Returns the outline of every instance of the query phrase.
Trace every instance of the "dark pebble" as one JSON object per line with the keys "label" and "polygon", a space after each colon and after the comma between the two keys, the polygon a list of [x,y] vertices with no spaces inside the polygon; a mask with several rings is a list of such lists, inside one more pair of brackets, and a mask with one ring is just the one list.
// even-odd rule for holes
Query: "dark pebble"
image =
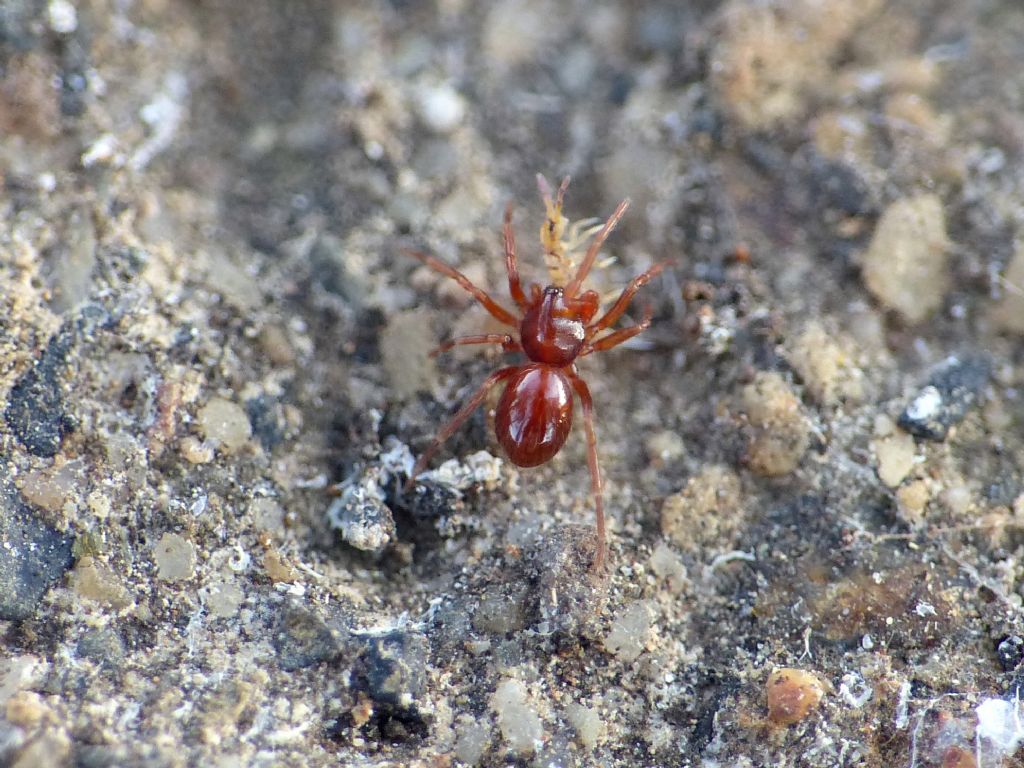
{"label": "dark pebble", "polygon": [[1012,671],[1018,667],[1024,659],[1024,638],[1018,635],[1009,635],[1000,642],[997,647],[997,654],[1000,665],[1004,672]]}
{"label": "dark pebble", "polygon": [[6,422],[19,442],[33,455],[46,458],[54,456],[58,451],[63,437],[69,427],[69,420],[65,410],[60,381],[72,340],[71,334],[59,332],[51,340],[34,365],[20,376],[10,391],[4,415]]}
{"label": "dark pebble", "polygon": [[32,616],[47,590],[62,577],[71,566],[73,537],[61,533],[44,522],[21,500],[20,496],[7,480],[0,482],[0,620],[22,620]]}
{"label": "dark pebble", "polygon": [[423,714],[420,708],[423,703],[426,686],[428,650],[428,642],[423,634],[397,630],[383,635],[367,638],[365,647],[353,667],[352,678],[354,687],[364,692],[385,712],[403,719],[423,720]]}
{"label": "dark pebble", "polygon": [[986,358],[978,356],[959,357],[950,356],[932,372],[927,383],[911,400],[900,415],[898,421],[899,426],[907,432],[919,438],[936,441],[944,441],[950,429],[961,421],[978,399],[990,376],[990,364]]}
{"label": "dark pebble", "polygon": [[282,442],[285,436],[283,419],[280,406],[276,398],[266,395],[261,396],[245,401],[245,410],[251,424],[253,432],[265,451],[270,452]]}
{"label": "dark pebble", "polygon": [[278,655],[278,662],[282,669],[291,671],[311,666],[318,663],[336,658],[345,649],[348,636],[347,630],[340,626],[330,623],[312,610],[298,603],[288,603],[283,608],[276,622],[271,639],[272,644]]}

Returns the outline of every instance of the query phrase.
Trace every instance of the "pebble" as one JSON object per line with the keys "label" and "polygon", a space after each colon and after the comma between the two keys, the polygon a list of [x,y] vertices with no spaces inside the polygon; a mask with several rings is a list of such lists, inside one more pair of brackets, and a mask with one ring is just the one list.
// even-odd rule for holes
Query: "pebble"
{"label": "pebble", "polygon": [[868,289],[883,306],[900,314],[910,323],[920,323],[941,305],[950,284],[949,265],[949,241],[942,203],[938,196],[929,193],[896,201],[883,212],[863,258],[863,279]]}
{"label": "pebble", "polygon": [[0,481],[0,620],[22,620],[32,616],[46,592],[72,566],[72,553],[73,537],[62,533],[42,521],[25,505],[9,482],[5,479]]}
{"label": "pebble", "polygon": [[842,401],[860,402],[864,395],[864,373],[856,364],[851,341],[828,331],[820,323],[812,322],[793,340],[787,358],[813,398],[821,405],[832,406]]}
{"label": "pebble", "polygon": [[815,674],[802,670],[793,668],[780,668],[771,673],[766,684],[769,719],[777,725],[786,726],[797,723],[817,708],[825,692],[824,686]]}
{"label": "pebble", "polygon": [[987,358],[973,355],[962,357],[950,356],[932,372],[927,383],[910,401],[898,418],[898,425],[907,432],[919,438],[935,441],[943,441],[951,428],[960,422],[976,402],[990,378],[991,366]]}
{"label": "pebble", "polygon": [[463,122],[466,111],[465,100],[448,82],[436,85],[425,87],[418,91],[416,103],[418,115],[427,128],[437,134],[446,134],[452,132]]}
{"label": "pebble", "polygon": [[348,635],[347,630],[327,622],[317,613],[297,602],[288,602],[282,609],[276,621],[271,636],[271,643],[277,654],[278,663],[283,670],[292,671],[336,658],[343,651]]}
{"label": "pebble", "polygon": [[207,440],[213,441],[224,451],[228,453],[235,452],[247,444],[252,436],[252,426],[244,409],[233,402],[219,397],[214,397],[200,409],[197,415],[198,426]]}
{"label": "pebble", "polygon": [[383,484],[389,479],[379,466],[371,466],[365,470],[356,482],[347,482],[341,486],[341,495],[328,507],[327,518],[330,526],[340,532],[342,539],[355,548],[367,552],[380,553],[394,540],[396,533],[395,521],[391,510],[385,502]]}
{"label": "pebble", "polygon": [[158,570],[157,577],[164,581],[174,582],[187,580],[193,577],[197,562],[197,556],[195,547],[191,541],[176,533],[165,533],[154,548],[154,559]]}
{"label": "pebble", "polygon": [[107,565],[99,562],[93,556],[83,556],[79,560],[73,572],[71,583],[76,592],[82,597],[118,609],[123,608],[131,603],[131,596],[119,575]]}
{"label": "pebble", "polygon": [[888,487],[895,488],[909,475],[915,465],[916,457],[916,447],[912,436],[904,432],[896,432],[892,434],[873,441],[872,446],[875,453],[879,478]]}
{"label": "pebble", "polygon": [[575,730],[581,744],[588,750],[593,750],[603,738],[605,733],[605,726],[598,710],[576,702],[570,702],[565,709],[566,717]]}
{"label": "pebble", "polygon": [[758,474],[771,477],[785,475],[796,469],[810,444],[810,425],[796,394],[779,373],[762,371],[757,374],[753,382],[743,388],[742,397],[743,407],[754,430],[747,454],[748,463],[752,470]]}
{"label": "pebble", "polygon": [[383,635],[368,638],[364,649],[353,667],[352,678],[354,688],[366,692],[379,708],[394,715],[422,719],[424,712],[427,675],[428,644],[425,636],[420,633],[396,630]]}
{"label": "pebble", "polygon": [[395,396],[402,399],[408,399],[420,392],[435,392],[438,382],[438,374],[434,358],[428,356],[429,350],[437,346],[439,342],[433,331],[431,322],[432,314],[425,310],[413,310],[396,314],[390,318],[380,337],[380,345],[383,364]]}
{"label": "pebble", "polygon": [[728,541],[737,531],[742,520],[742,509],[740,504],[741,486],[739,478],[735,472],[726,466],[713,465],[704,468],[696,475],[690,478],[682,490],[666,498],[661,508],[661,531],[674,544],[687,551],[693,551],[711,545],[728,546]]}
{"label": "pebble", "polygon": [[521,756],[528,756],[541,748],[545,735],[542,719],[531,704],[526,686],[520,680],[506,679],[499,683],[490,700],[490,705],[496,716],[503,737],[513,752]]}
{"label": "pebble", "polygon": [[626,605],[618,612],[604,641],[605,649],[617,657],[620,661],[628,663],[636,660],[645,649],[651,635],[652,627],[650,608],[645,601],[636,601]]}
{"label": "pebble", "polygon": [[52,457],[58,452],[63,437],[70,427],[61,390],[61,376],[72,341],[72,335],[62,330],[53,337],[34,365],[22,374],[13,385],[7,397],[8,403],[4,413],[5,420],[16,438],[32,455],[45,458]]}

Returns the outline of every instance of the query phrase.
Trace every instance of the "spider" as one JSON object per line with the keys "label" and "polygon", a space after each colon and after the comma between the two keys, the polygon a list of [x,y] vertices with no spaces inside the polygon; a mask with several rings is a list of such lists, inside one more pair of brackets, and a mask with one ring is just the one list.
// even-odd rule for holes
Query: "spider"
{"label": "spider", "polygon": [[[503,238],[509,293],[519,312],[509,311],[460,272],[425,252],[406,252],[440,274],[453,279],[501,323],[514,329],[516,333],[471,335],[450,339],[431,352],[431,357],[461,345],[500,344],[505,353],[524,353],[529,362],[503,367],[491,374],[437,435],[417,461],[407,483],[409,487],[445,441],[472,415],[495,386],[505,384],[494,415],[497,441],[511,462],[520,467],[533,467],[545,463],[558,453],[570,432],[573,414],[573,391],[579,399],[583,413],[591,487],[596,510],[597,551],[592,566],[595,572],[603,569],[608,554],[603,503],[603,482],[599,464],[591,392],[576,367],[576,359],[617,346],[647,329],[652,319],[649,308],[640,323],[598,336],[623,316],[636,292],[663,270],[664,264],[656,264],[631,280],[608,310],[595,320],[601,300],[594,290],[580,290],[603,244],[630,204],[628,198],[622,201],[593,237],[572,278],[564,285],[553,284],[543,288],[531,283],[528,296],[520,281],[512,222],[513,205],[510,201],[504,213]],[[560,220],[552,212],[547,184],[538,174],[538,182],[549,211],[541,242],[547,248],[561,238]],[[564,178],[559,188],[554,211],[559,213],[570,178]]]}

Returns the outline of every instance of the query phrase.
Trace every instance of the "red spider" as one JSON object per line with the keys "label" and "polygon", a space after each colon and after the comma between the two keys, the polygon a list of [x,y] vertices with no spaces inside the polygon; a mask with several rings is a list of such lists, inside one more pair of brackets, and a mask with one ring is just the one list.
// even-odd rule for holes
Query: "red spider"
{"label": "red spider", "polygon": [[[599,309],[599,295],[593,290],[580,291],[601,247],[630,204],[624,199],[595,235],[575,273],[566,286],[531,284],[529,297],[524,293],[518,272],[515,243],[512,227],[512,203],[505,210],[503,232],[505,259],[510,294],[520,314],[510,312],[458,271],[424,252],[407,252],[430,268],[454,280],[500,322],[517,330],[518,340],[511,334],[486,334],[461,337],[447,341],[430,354],[435,355],[462,344],[501,344],[505,352],[523,352],[530,362],[502,368],[492,373],[440,432],[416,463],[409,481],[410,485],[444,442],[472,415],[495,385],[506,383],[496,410],[495,425],[496,438],[510,460],[519,467],[533,467],[548,461],[561,449],[571,428],[573,406],[572,391],[579,397],[583,411],[591,484],[596,508],[597,552],[592,568],[601,571],[608,556],[602,495],[603,484],[598,461],[591,395],[575,364],[577,358],[612,348],[641,333],[651,324],[649,310],[638,324],[594,338],[622,317],[636,292],[660,272],[664,265],[659,263],[632,279],[608,311],[592,322]],[[542,239],[550,246],[554,234],[560,243],[563,220],[559,217],[568,177],[561,182],[554,210],[543,179],[538,177],[549,213]]]}

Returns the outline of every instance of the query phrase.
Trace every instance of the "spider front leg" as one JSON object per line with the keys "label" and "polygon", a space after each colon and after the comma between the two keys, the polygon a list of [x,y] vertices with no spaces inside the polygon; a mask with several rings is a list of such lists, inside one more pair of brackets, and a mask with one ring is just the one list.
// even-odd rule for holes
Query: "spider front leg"
{"label": "spider front leg", "polygon": [[600,573],[604,568],[608,551],[603,501],[603,482],[598,459],[596,434],[594,426],[593,403],[589,388],[574,369],[569,376],[582,407],[586,437],[588,465],[591,476],[591,490],[595,501],[596,517],[597,550],[592,567],[593,573]]}
{"label": "spider front leg", "polygon": [[652,317],[652,308],[648,304],[645,308],[643,320],[638,324],[617,330],[595,341],[585,343],[579,354],[580,357],[594,353],[611,349],[640,334],[650,326]]}
{"label": "spider front leg", "polygon": [[522,350],[520,344],[514,340],[512,336],[507,334],[483,334],[481,335],[472,335],[451,339],[440,345],[429,353],[429,357],[434,357],[457,346],[494,343],[501,344],[504,352],[517,352]]}
{"label": "spider front leg", "polygon": [[520,368],[513,366],[500,369],[489,376],[472,396],[442,429],[417,461],[405,485],[407,491],[412,485],[414,480],[425,468],[430,460],[448,438],[457,431],[480,405],[492,388],[503,381],[516,372]]}
{"label": "spider front leg", "polygon": [[503,240],[508,281],[510,294],[518,306],[522,309],[528,308],[530,304],[522,288],[518,271],[515,239],[512,224],[513,204],[509,202],[505,211],[503,227]]}
{"label": "spider front leg", "polygon": [[633,298],[638,291],[664,269],[666,262],[661,262],[654,265],[644,272],[632,279],[609,310],[600,318],[589,326],[586,331],[587,342],[599,332],[611,326],[624,314]]}
{"label": "spider front leg", "polygon": [[469,280],[465,275],[430,255],[416,250],[405,249],[403,252],[416,259],[435,271],[454,280],[465,290],[469,293],[496,319],[503,324],[518,328],[519,320],[515,316],[503,307],[488,294]]}

